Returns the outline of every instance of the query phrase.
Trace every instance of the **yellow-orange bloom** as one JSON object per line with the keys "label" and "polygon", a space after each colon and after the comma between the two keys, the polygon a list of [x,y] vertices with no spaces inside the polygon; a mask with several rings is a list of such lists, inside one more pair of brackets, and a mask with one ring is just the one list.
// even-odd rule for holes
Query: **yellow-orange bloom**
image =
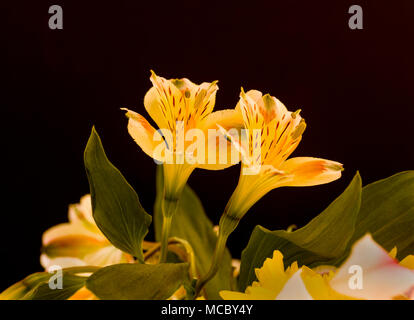
{"label": "yellow-orange bloom", "polygon": [[[216,93],[218,89],[217,82],[196,84],[185,78],[168,80],[153,73],[150,78],[153,86],[144,97],[144,105],[146,110],[160,130],[156,130],[141,114],[126,109],[126,114],[129,119],[128,128],[129,133],[144,152],[158,162],[163,163],[166,198],[174,200],[178,198],[189,176],[195,168],[215,170],[223,169],[236,163],[231,163],[231,154],[237,152],[231,148],[231,144],[226,142],[226,161],[219,161],[219,153],[217,149],[219,141],[219,136],[206,140],[209,135],[208,129],[217,129],[216,123],[228,129],[233,128],[241,128],[243,124],[241,116],[235,109],[212,112],[215,104]],[[194,143],[194,139],[198,140],[204,148],[197,148]],[[203,135],[198,137],[197,132]],[[186,139],[190,133],[190,139]]]}
{"label": "yellow-orange bloom", "polygon": [[[128,109],[126,114],[129,119],[128,126],[129,133],[144,152],[153,157],[155,161],[163,164],[164,182],[163,200],[161,204],[161,208],[163,215],[163,226],[161,240],[161,262],[166,261],[167,245],[172,218],[177,209],[182,190],[193,170],[198,167],[206,169],[217,170],[225,168],[238,162],[232,161],[232,155],[239,154],[225,138],[215,133],[211,134],[211,128],[216,132],[218,124],[228,129],[242,127],[243,123],[240,113],[235,110],[225,110],[213,113],[218,85],[214,82],[197,85],[185,78],[167,80],[152,73],[150,79],[153,85],[144,98],[144,105],[148,113],[159,128],[157,131],[143,116]],[[220,161],[223,152],[217,152],[217,147],[224,144],[220,141],[224,142],[225,155],[224,160]]]}
{"label": "yellow-orange bloom", "polygon": [[238,185],[230,200],[226,211],[235,218],[239,219],[248,211],[251,206],[272,189],[284,186],[310,186],[328,183],[339,178],[343,169],[342,164],[332,161],[318,158],[304,157],[288,158],[299,144],[306,126],[304,119],[299,114],[300,110],[291,113],[278,99],[267,94],[263,96],[260,91],[252,90],[246,93],[242,90],[239,103],[235,108],[243,117],[246,136],[238,137],[229,133],[226,129],[222,130],[240,152],[242,156],[242,169]]}

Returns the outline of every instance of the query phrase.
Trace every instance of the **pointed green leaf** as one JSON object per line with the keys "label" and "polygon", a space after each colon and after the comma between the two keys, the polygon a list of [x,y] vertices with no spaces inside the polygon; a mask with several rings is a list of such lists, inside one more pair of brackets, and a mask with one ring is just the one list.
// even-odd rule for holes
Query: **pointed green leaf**
{"label": "pointed green leaf", "polygon": [[[179,207],[172,221],[171,232],[170,237],[174,236],[188,241],[193,248],[196,259],[196,267],[200,274],[205,274],[209,269],[214,250],[217,237],[213,229],[213,224],[206,215],[202,206],[201,202],[193,190],[186,184],[179,202]],[[208,299],[222,299],[219,295],[219,290],[229,290],[234,289],[231,284],[232,280],[231,273],[232,275],[231,256],[228,250],[226,249],[222,262],[216,275],[212,280],[208,282],[205,288],[205,297]],[[161,239],[162,221],[161,203],[163,192],[163,174],[162,167],[158,165],[157,172],[157,194],[154,211],[154,225],[157,240]]]}
{"label": "pointed green leaf", "polygon": [[52,278],[56,273],[40,272],[32,274],[8,288],[0,294],[0,300],[65,300],[72,296],[77,291],[85,285],[87,277],[76,275],[80,273],[88,273],[96,271],[100,268],[94,267],[84,266],[86,267],[76,267],[64,269],[61,270],[62,274],[62,288],[51,289],[49,285],[50,281],[55,283],[56,279]]}
{"label": "pointed green leaf", "polygon": [[410,254],[414,254],[414,171],[406,171],[394,175],[388,178],[375,182],[364,187],[362,193],[362,197],[361,208],[358,217],[356,230],[350,242],[349,246],[368,232],[370,232],[375,240],[387,250],[391,250],[395,245],[398,249],[397,257],[401,260]]}
{"label": "pointed green leaf", "polygon": [[87,288],[95,294],[98,298],[106,300],[161,300],[169,298],[180,286],[189,281],[188,274],[188,263],[182,263],[174,264],[170,263],[154,264],[119,264],[106,267],[101,269],[95,273],[87,280],[86,284]]}
{"label": "pointed green leaf", "polygon": [[360,208],[361,198],[361,179],[358,173],[357,173],[350,184],[345,191],[320,214],[311,221],[304,227],[293,232],[289,232],[281,230],[275,231],[268,230],[260,226],[256,226],[247,245],[242,254],[240,275],[239,280],[239,289],[242,291],[256,279],[255,273],[254,269],[262,266],[265,259],[272,256],[274,250],[280,250],[284,256],[284,263],[287,266],[296,261],[301,265],[305,265],[311,267],[322,264],[332,264],[338,257],[342,257],[348,248],[348,243],[354,232],[356,219]]}
{"label": "pointed green leaf", "polygon": [[[378,243],[388,251],[396,246],[398,250],[397,258],[401,260],[408,255],[414,253],[414,171],[406,171],[368,185],[362,189],[360,205],[357,199],[352,200],[352,193],[357,194],[355,183],[356,177],[346,191],[322,213],[303,228],[291,233],[283,231],[269,231],[257,225],[242,256],[241,273],[239,286],[242,291],[255,279],[254,268],[261,267],[265,259],[271,256],[273,250],[279,250],[284,254],[285,266],[297,260],[300,265],[304,264],[311,267],[323,264],[339,265],[346,259],[355,241],[369,232]],[[339,205],[344,199],[347,204],[341,209]],[[323,232],[324,225],[323,221],[328,222]],[[330,232],[326,229],[328,225]],[[355,201],[354,206],[351,201]]]}
{"label": "pointed green leaf", "polygon": [[151,222],[151,216],[147,214],[141,205],[138,197],[135,191],[118,170],[108,159],[105,154],[101,141],[94,127],[85,150],[84,161],[90,187],[92,201],[93,215],[97,225],[103,233],[115,247],[136,257],[139,261],[143,262],[142,243]]}

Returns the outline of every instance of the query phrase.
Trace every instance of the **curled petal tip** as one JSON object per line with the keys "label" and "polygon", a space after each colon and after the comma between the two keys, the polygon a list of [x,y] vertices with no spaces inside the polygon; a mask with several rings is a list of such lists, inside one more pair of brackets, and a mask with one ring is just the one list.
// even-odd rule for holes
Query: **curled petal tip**
{"label": "curled petal tip", "polygon": [[243,87],[241,87],[241,90],[240,97],[245,98],[246,94]]}
{"label": "curled petal tip", "polygon": [[343,164],[342,164],[338,162],[331,162],[326,165],[326,168],[334,171],[342,171],[340,172],[344,171],[344,169]]}
{"label": "curled petal tip", "polygon": [[291,116],[294,120],[298,114],[299,115],[302,110],[300,109],[297,110],[291,114]]}

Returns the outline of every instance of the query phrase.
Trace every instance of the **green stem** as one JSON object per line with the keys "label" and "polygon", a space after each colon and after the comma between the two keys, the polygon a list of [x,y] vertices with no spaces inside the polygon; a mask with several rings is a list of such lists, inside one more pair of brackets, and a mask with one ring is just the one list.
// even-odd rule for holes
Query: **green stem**
{"label": "green stem", "polygon": [[198,281],[195,288],[195,294],[194,298],[197,298],[201,292],[201,291],[207,282],[209,281],[214,277],[218,270],[219,266],[219,262],[222,260],[228,237],[228,235],[224,235],[221,231],[219,235],[216,245],[213,257],[212,263],[208,272],[198,280]]}
{"label": "green stem", "polygon": [[163,218],[162,230],[161,243],[161,248],[160,259],[159,263],[165,263],[167,259],[168,245],[168,240],[170,232],[171,226],[172,216],[168,216],[164,215]]}

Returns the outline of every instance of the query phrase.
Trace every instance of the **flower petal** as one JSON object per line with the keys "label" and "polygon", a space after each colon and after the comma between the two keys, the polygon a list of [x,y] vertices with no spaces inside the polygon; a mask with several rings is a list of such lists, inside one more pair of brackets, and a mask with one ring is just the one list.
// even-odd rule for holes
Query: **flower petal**
{"label": "flower petal", "polygon": [[145,153],[156,160],[162,162],[163,160],[161,154],[154,152],[156,147],[163,143],[163,139],[160,133],[154,129],[144,117],[137,113],[126,109],[122,109],[127,111],[126,115],[129,119],[128,124],[128,132]]}
{"label": "flower petal", "polygon": [[51,258],[46,255],[47,254],[42,254],[40,258],[40,262],[46,271],[49,271],[49,268],[53,266],[58,266],[62,268],[67,268],[81,266],[86,266],[87,264],[86,262],[78,258],[68,257],[63,257]]}
{"label": "flower petal", "polygon": [[286,180],[283,184],[283,186],[310,186],[323,184],[331,182],[340,178],[343,167],[340,163],[333,161],[318,158],[306,157],[295,157],[297,158],[292,158],[284,162],[280,168],[280,170],[291,176],[291,179]]}
{"label": "flower petal", "polygon": [[115,264],[125,263],[129,263],[134,261],[132,257],[111,245],[109,245],[84,256],[83,260],[87,265],[92,266],[99,266],[103,267]]}
{"label": "flower petal", "polygon": [[196,85],[186,78],[180,79],[172,79],[168,80],[159,76],[152,72],[150,79],[153,84],[153,86],[147,93],[144,99],[144,104],[147,111],[151,117],[157,124],[160,129],[166,129],[175,131],[177,121],[183,121],[186,128],[193,128],[198,126],[198,122],[205,118],[214,109],[216,91],[218,90],[217,81],[210,83],[205,82],[200,85]]}
{"label": "flower petal", "polygon": [[304,283],[301,275],[303,270],[301,269],[295,273],[287,282],[279,294],[277,295],[276,300],[313,300],[312,296],[308,292]]}
{"label": "flower petal", "polygon": [[[47,268],[51,264],[50,259],[65,258],[76,258],[82,260],[84,256],[102,248],[103,247],[108,246],[109,242],[103,235],[102,233],[95,233],[89,230],[81,223],[65,223],[53,227],[47,230],[43,235],[42,240],[43,246],[42,250],[41,263],[44,268]],[[60,262],[67,266],[67,262],[75,266],[79,264],[75,261],[63,260]]]}
{"label": "flower petal", "polygon": [[400,265],[409,269],[414,270],[414,255],[410,255],[406,257],[400,262]]}
{"label": "flower petal", "polygon": [[71,296],[68,300],[98,300],[98,298],[89,290],[85,287],[80,288],[75,294]]}
{"label": "flower petal", "polygon": [[[391,258],[385,250],[381,247],[372,239],[371,235],[368,234],[354,244],[350,257],[346,261],[339,269],[337,273],[333,278],[330,283],[333,289],[343,294],[361,299],[386,300],[405,293],[414,285],[414,271],[399,265],[397,261]],[[362,271],[361,278],[362,288],[353,288],[350,284],[355,274],[351,269],[355,266],[360,267]]]}
{"label": "flower petal", "polygon": [[240,130],[244,127],[243,120],[241,113],[233,109],[227,109],[225,110],[217,111],[210,114],[206,117],[201,126],[207,140],[205,154],[205,163],[196,165],[199,168],[213,170],[219,170],[224,169],[238,163],[240,160],[240,156],[239,152],[232,143],[228,141],[226,137],[220,129],[220,127],[233,134],[240,135]]}
{"label": "flower petal", "polygon": [[289,274],[285,273],[285,270],[283,260],[283,256],[279,250],[275,250],[272,259],[267,258],[260,269],[255,270],[257,278],[259,281],[262,287],[271,290],[276,294],[280,292],[283,287],[288,280],[290,276]]}
{"label": "flower petal", "polygon": [[[328,281],[332,278],[333,271],[325,272],[321,274],[303,265],[301,275],[306,288],[310,295],[316,300],[353,300],[354,298],[343,295],[333,290]],[[321,268],[318,269],[321,270]]]}

